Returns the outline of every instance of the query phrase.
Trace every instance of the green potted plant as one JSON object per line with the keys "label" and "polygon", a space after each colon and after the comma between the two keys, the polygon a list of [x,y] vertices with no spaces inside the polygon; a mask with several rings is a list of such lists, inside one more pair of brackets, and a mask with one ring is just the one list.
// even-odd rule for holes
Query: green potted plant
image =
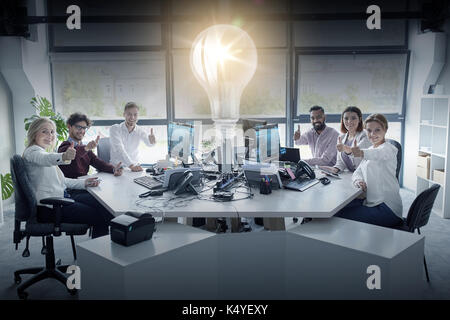
{"label": "green potted plant", "polygon": [[11,197],[14,191],[12,178],[10,173],[4,174],[6,175],[0,174],[1,195],[0,193],[0,224],[4,223],[3,222],[3,200],[5,200]]}
{"label": "green potted plant", "polygon": [[37,110],[37,114],[34,115],[24,120],[25,126],[25,130],[28,131],[30,124],[37,118],[41,117],[45,117],[49,118],[54,121],[56,125],[57,137],[58,141],[62,142],[67,140],[68,133],[68,129],[65,121],[61,114],[53,111],[53,108],[50,102],[47,98],[38,96],[32,98],[30,102],[33,107]]}
{"label": "green potted plant", "polygon": [[2,197],[3,200],[6,200],[11,197],[14,191],[13,183],[12,178],[10,173],[8,173],[4,175],[2,174],[0,174],[1,185]]}

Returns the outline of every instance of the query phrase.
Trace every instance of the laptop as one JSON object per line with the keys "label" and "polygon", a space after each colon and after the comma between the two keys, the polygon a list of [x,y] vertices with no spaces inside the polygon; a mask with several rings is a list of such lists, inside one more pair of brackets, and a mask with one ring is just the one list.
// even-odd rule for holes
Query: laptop
{"label": "laptop", "polygon": [[300,151],[298,148],[280,147],[279,161],[288,161],[296,163],[301,159],[300,156]]}
{"label": "laptop", "polygon": [[304,191],[309,188],[319,183],[320,181],[316,179],[312,179],[300,180],[300,182],[297,178],[296,180],[290,182],[284,185],[284,188],[299,191]]}

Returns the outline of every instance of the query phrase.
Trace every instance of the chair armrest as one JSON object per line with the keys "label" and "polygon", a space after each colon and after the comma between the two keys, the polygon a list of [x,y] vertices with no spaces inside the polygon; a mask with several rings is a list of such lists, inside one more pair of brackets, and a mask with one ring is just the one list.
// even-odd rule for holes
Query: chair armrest
{"label": "chair armrest", "polygon": [[75,201],[72,199],[65,198],[61,197],[51,197],[49,198],[42,199],[39,201],[43,204],[53,205],[66,206],[74,203]]}

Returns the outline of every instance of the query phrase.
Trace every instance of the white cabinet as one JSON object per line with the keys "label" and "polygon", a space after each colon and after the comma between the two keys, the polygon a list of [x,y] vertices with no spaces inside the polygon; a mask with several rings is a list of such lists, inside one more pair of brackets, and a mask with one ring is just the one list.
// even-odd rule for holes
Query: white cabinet
{"label": "white cabinet", "polygon": [[[417,169],[417,194],[428,188],[435,183],[441,184],[441,186],[433,207],[433,212],[444,218],[450,218],[450,196],[448,190],[446,190],[446,184],[450,183],[449,176],[450,169],[448,156],[449,148],[449,107],[450,95],[423,95],[421,99],[420,117],[419,124],[419,153],[422,157],[427,154],[430,158],[428,162],[418,160],[417,164],[423,166]],[[423,174],[424,170],[427,172],[426,176]],[[423,164],[426,163],[425,170]]]}

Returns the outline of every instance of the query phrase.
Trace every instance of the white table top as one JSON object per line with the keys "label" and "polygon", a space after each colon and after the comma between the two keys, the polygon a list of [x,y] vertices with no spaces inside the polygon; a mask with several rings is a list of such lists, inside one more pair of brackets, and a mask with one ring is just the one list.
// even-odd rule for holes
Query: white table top
{"label": "white table top", "polygon": [[124,267],[170,251],[177,249],[177,248],[189,245],[216,235],[216,234],[196,228],[176,223],[166,222],[156,224],[156,229],[150,241],[144,241],[128,247],[112,242],[109,235],[86,241],[77,244],[78,247],[96,253],[106,259],[119,265]]}
{"label": "white table top", "polygon": [[176,217],[283,217],[288,216],[326,218],[332,216],[361,193],[361,190],[354,187],[351,182],[351,173],[340,174],[342,179],[337,179],[330,177],[331,183],[327,185],[317,184],[302,192],[284,189],[273,190],[272,194],[266,195],[260,194],[258,188],[252,188],[253,198],[249,199],[227,202],[218,202],[199,199],[195,196],[186,194],[176,198],[172,192],[165,192],[163,196],[140,199],[138,195],[149,190],[133,182],[133,179],[146,174],[145,172],[133,172],[126,170],[120,178],[108,173],[98,173],[92,176],[97,176],[102,180],[99,186],[94,188],[88,188],[89,192],[109,210],[115,217],[127,211],[143,211],[152,212],[153,216]]}
{"label": "white table top", "polygon": [[331,243],[344,247],[390,259],[401,253],[413,244],[425,237],[425,236],[416,234],[359,222],[341,218],[334,217],[331,219],[317,219],[310,222],[289,230],[289,233],[301,235],[309,238]]}

